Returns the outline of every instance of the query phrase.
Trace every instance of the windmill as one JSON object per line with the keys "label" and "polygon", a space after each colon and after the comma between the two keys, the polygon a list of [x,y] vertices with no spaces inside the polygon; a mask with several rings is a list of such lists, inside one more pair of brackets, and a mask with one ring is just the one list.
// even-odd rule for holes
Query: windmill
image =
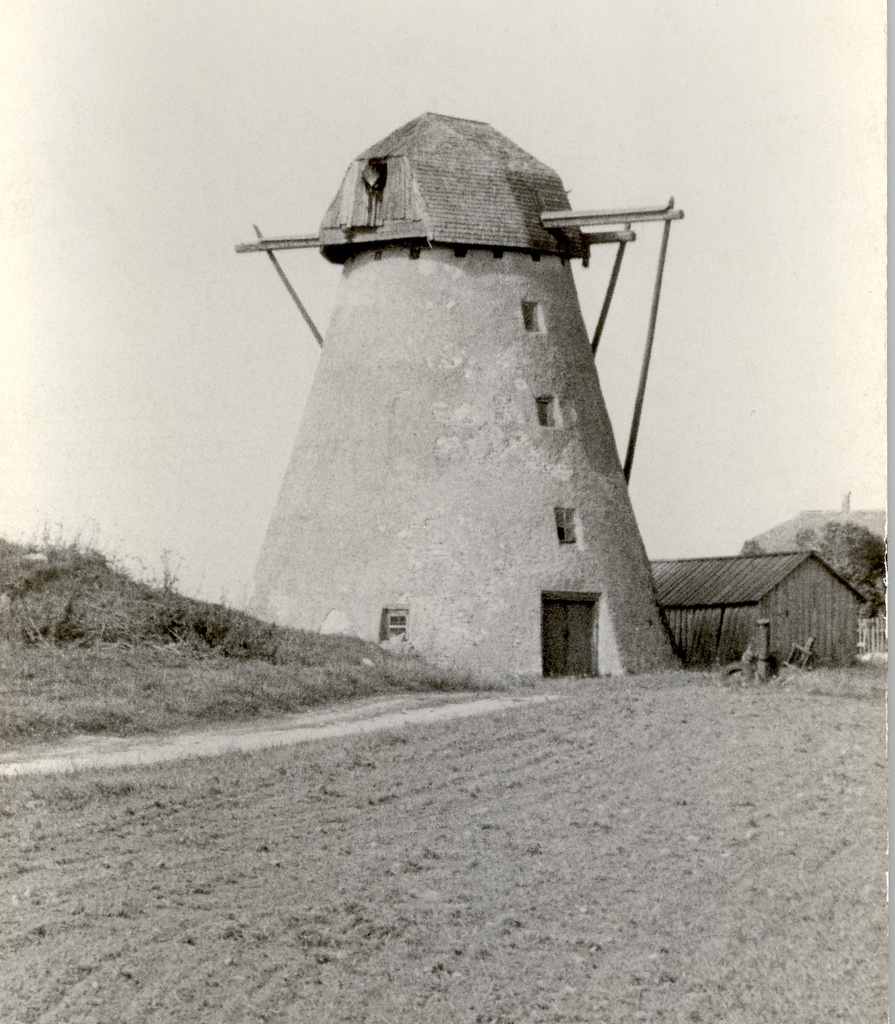
{"label": "windmill", "polygon": [[[398,646],[408,644],[437,660],[480,671],[590,675],[645,671],[674,663],[627,490],[649,359],[670,222],[683,214],[673,208],[571,212],[559,175],[486,124],[425,113],[363,152],[350,166],[317,234],[263,239],[236,247],[239,252],[267,252],[323,348],[298,437],[259,559],[253,603],[257,614],[304,629],[348,633]],[[661,219],[665,227],[632,435],[623,472],[593,362],[627,243],[636,240],[630,224]],[[344,270],[325,343],[276,261],[277,249],[314,247]],[[592,244],[617,244],[618,252],[594,339],[587,337],[569,261],[588,258]]]}

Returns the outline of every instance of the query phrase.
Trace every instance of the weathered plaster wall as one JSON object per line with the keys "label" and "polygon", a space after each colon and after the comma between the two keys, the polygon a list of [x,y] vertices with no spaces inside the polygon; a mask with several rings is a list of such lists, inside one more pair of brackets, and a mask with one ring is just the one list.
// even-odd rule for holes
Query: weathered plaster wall
{"label": "weathered plaster wall", "polygon": [[[545,591],[600,592],[598,665],[603,673],[639,671],[675,663],[658,617],[647,560],[637,529],[593,363],[570,269],[557,257],[508,252],[499,260],[486,250],[472,250],[462,258],[443,248],[425,249],[416,260],[398,248],[356,256],[345,265],[339,297],[294,452],[256,574],[255,610],[278,621],[314,630],[336,628],[378,640],[381,610],[390,605],[409,605],[411,643],[425,654],[487,671],[541,672],[541,594]],[[580,534],[577,545],[558,544],[553,508],[577,508]],[[561,408],[557,428],[539,426],[535,397],[553,393]],[[542,303],[543,333],[525,330],[522,300]]]}

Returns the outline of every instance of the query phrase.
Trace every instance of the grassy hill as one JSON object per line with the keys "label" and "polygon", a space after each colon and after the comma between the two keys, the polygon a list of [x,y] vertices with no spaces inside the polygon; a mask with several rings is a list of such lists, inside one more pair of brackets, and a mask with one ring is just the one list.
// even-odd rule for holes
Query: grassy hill
{"label": "grassy hill", "polygon": [[275,626],[223,605],[195,600],[178,593],[169,582],[153,585],[138,581],[100,552],[73,544],[30,547],[0,540],[0,741],[46,740],[76,733],[110,732],[121,735],[178,728],[200,723],[298,711],[340,700],[394,692],[477,689],[471,677],[436,669],[411,652],[395,653],[350,637],[326,636]]}

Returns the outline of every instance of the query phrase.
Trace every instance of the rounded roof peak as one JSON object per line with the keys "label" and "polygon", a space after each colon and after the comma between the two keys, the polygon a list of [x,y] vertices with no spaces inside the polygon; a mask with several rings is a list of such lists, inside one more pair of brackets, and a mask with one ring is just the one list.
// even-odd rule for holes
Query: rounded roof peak
{"label": "rounded roof peak", "polygon": [[547,230],[540,221],[541,212],[571,209],[562,182],[555,172],[486,123],[427,112],[408,122],[362,152],[350,166],[340,188],[323,221],[320,234],[323,253],[335,262],[343,262],[356,247],[410,239],[451,245],[499,247],[571,256],[584,256],[586,247],[577,229]]}

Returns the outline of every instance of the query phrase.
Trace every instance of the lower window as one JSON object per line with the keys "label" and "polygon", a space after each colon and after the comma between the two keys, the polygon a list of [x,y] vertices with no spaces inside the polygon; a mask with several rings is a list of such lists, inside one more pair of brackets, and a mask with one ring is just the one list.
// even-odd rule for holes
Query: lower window
{"label": "lower window", "polygon": [[405,607],[388,607],[383,609],[380,630],[380,641],[395,640],[408,640],[408,629],[409,609]]}

